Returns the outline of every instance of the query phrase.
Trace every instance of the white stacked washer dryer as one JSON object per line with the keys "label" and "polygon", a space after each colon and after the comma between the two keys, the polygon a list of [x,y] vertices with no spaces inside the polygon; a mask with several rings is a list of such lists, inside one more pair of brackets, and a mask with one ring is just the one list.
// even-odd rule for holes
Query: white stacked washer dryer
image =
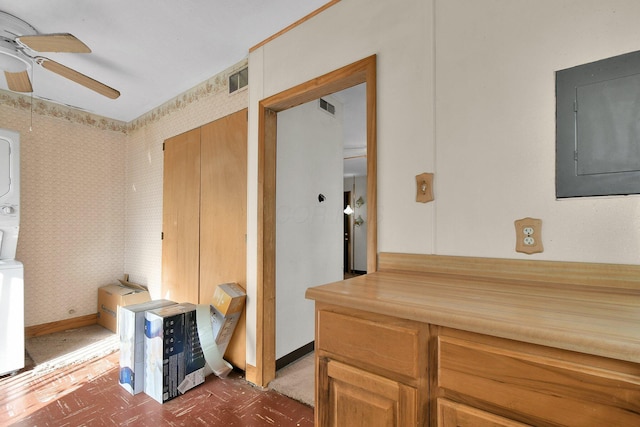
{"label": "white stacked washer dryer", "polygon": [[20,139],[18,133],[0,128],[0,375],[16,372],[24,366],[24,297],[23,264],[15,259],[18,239],[20,220]]}

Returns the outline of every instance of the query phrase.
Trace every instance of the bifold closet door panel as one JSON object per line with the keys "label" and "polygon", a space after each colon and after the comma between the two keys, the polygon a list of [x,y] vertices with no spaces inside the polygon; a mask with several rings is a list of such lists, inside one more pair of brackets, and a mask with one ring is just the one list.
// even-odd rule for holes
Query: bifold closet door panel
{"label": "bifold closet door panel", "polygon": [[199,267],[200,213],[200,147],[201,133],[199,128],[165,140],[164,149],[163,204],[162,280],[162,297],[178,302],[199,303]]}
{"label": "bifold closet door panel", "polygon": [[201,137],[201,196],[200,237],[200,298],[202,303],[210,302],[215,287],[219,284],[229,282],[237,282],[245,289],[246,263],[246,209],[247,187],[247,126],[246,109],[203,126]]}
{"label": "bifold closet door panel", "polygon": [[[201,130],[201,196],[200,219],[200,303],[211,303],[215,287],[220,283],[235,282],[246,290],[246,231],[247,167],[247,110],[245,109],[203,126]],[[244,370],[246,357],[245,330],[245,320],[244,315],[240,319],[226,353],[227,360]]]}

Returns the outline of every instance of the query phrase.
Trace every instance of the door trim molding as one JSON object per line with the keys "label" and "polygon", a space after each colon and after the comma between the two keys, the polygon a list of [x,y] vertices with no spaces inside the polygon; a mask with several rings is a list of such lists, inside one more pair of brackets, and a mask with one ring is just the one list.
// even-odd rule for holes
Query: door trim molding
{"label": "door trim molding", "polygon": [[260,386],[266,386],[275,376],[275,305],[276,279],[275,273],[276,215],[276,151],[277,113],[359,84],[366,83],[367,153],[367,272],[374,272],[377,268],[377,173],[376,70],[376,56],[372,55],[361,60],[296,86],[260,101],[258,105],[258,184],[257,283],[256,354],[256,368],[247,369],[247,379]]}

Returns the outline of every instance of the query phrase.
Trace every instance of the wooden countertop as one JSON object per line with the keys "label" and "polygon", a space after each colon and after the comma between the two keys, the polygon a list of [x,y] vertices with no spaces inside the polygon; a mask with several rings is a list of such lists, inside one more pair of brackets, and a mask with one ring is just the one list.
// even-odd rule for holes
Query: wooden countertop
{"label": "wooden countertop", "polygon": [[306,298],[325,303],[510,339],[640,363],[640,290],[533,281],[419,272],[382,271],[342,281],[310,288],[306,292]]}

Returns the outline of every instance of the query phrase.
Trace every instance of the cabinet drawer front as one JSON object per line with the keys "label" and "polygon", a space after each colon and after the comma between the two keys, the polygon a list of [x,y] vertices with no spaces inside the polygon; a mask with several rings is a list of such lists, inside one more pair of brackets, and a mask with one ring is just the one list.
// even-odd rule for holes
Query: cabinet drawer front
{"label": "cabinet drawer front", "polygon": [[316,339],[318,348],[367,365],[379,367],[386,370],[414,378],[418,377],[419,338],[417,330],[396,324],[380,323],[327,311],[319,311],[317,321],[318,333]]}
{"label": "cabinet drawer front", "polygon": [[517,414],[520,420],[534,424],[556,423],[562,425],[640,425],[640,367],[637,374],[623,373],[609,369],[592,367],[582,364],[575,354],[568,352],[561,358],[532,354],[519,350],[445,336],[440,336],[438,340],[438,385],[446,394],[478,406],[497,408],[505,414]]}
{"label": "cabinet drawer front", "polygon": [[461,404],[449,401],[445,399],[437,399],[437,427],[526,427],[530,425],[524,424],[514,421],[483,411]]}

